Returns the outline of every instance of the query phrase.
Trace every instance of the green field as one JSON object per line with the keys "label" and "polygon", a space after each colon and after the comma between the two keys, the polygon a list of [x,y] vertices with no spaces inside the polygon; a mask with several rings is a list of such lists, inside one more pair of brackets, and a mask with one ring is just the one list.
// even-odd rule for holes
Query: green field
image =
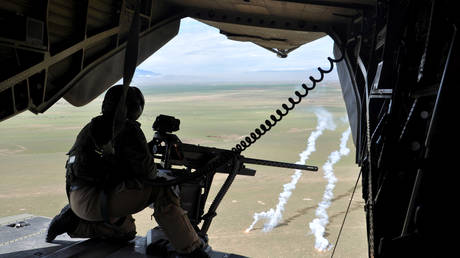
{"label": "green field", "polygon": [[[277,126],[243,154],[248,157],[293,162],[300,160],[298,154],[306,148],[307,138],[316,127],[317,119],[313,112],[315,108],[322,107],[332,113],[337,127],[336,131],[327,131],[317,139],[316,150],[307,163],[321,167],[317,173],[304,172],[286,206],[282,223],[271,232],[265,233],[261,231],[262,223],[258,224],[248,235],[243,232],[251,224],[254,212],[261,212],[275,207],[284,184],[291,180],[292,170],[252,166],[258,171],[255,177],[238,176],[218,210],[218,215],[214,220],[209,233],[211,246],[215,249],[255,257],[330,257],[331,251],[320,253],[314,250],[314,236],[309,233],[308,223],[315,217],[315,210],[322,196],[327,181],[323,178],[321,168],[330,153],[338,148],[341,134],[349,127],[343,120],[346,114],[339,86],[333,83],[321,85],[313,92]],[[0,217],[25,213],[53,217],[67,201],[64,188],[64,167],[66,155],[80,129],[93,117],[99,114],[102,99],[98,98],[86,107],[76,108],[61,100],[45,113],[37,116],[27,111],[0,124]],[[143,89],[147,105],[139,121],[148,140],[153,136],[151,125],[155,117],[160,114],[173,115],[181,120],[181,130],[177,133],[183,142],[230,149],[278,108],[292,95],[297,85],[238,85],[167,86],[154,86]],[[335,165],[335,174],[338,179],[332,204],[328,211],[330,221],[326,235],[330,241],[335,242],[359,169],[354,163],[355,155],[353,143],[350,138],[348,145],[352,152]],[[360,186],[356,194],[334,257],[367,257],[367,245],[363,204]],[[149,220],[153,210],[148,209],[135,215],[139,234],[143,234],[156,223]],[[219,174],[214,181],[217,187],[226,179]]]}

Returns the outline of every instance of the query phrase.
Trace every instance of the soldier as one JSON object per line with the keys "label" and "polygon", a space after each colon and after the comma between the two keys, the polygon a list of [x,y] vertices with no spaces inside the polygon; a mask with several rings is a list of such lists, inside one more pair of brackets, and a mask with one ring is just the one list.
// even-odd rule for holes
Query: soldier
{"label": "soldier", "polygon": [[125,241],[133,239],[136,234],[134,220],[131,214],[137,213],[153,203],[154,207],[154,216],[157,222],[162,228],[177,252],[188,257],[209,257],[202,249],[203,243],[194,230],[185,212],[180,206],[179,199],[169,187],[154,187],[144,184],[144,179],[152,179],[156,177],[156,168],[145,137],[137,120],[144,109],[144,97],[138,88],[129,86],[126,99],[126,120],[119,134],[112,140],[113,122],[116,109],[123,89],[120,84],[109,89],[106,94],[102,106],[102,115],[94,118],[82,129],[68,155],[66,179],[66,189],[70,205],[66,205],[58,215],[54,217],[49,226],[46,240],[51,243],[57,235],[67,233],[72,237],[113,239]]}

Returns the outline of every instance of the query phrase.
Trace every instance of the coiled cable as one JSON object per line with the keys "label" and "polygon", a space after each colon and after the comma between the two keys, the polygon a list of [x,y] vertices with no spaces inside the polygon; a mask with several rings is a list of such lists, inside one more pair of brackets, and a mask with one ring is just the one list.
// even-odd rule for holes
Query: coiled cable
{"label": "coiled cable", "polygon": [[282,108],[284,109],[284,113],[281,109],[277,109],[275,112],[278,116],[278,117],[274,114],[270,115],[269,119],[265,120],[264,124],[260,124],[259,128],[257,128],[247,136],[238,144],[231,150],[237,153],[240,153],[248,148],[269,131],[289,113],[289,111],[293,110],[297,104],[299,104],[302,100],[302,99],[308,95],[309,91],[315,89],[317,83],[321,82],[324,78],[324,75],[331,72],[334,67],[334,63],[338,63],[344,59],[344,53],[342,50],[342,55],[339,59],[334,59],[330,57],[327,58],[330,64],[329,69],[325,70],[320,67],[317,68],[320,74],[320,78],[317,79],[312,76],[308,77],[312,83],[312,86],[308,86],[308,85],[304,83],[300,86],[305,90],[305,93],[302,93],[296,90],[294,93],[299,99],[295,100],[291,97],[288,98],[289,105],[285,103],[282,104]]}

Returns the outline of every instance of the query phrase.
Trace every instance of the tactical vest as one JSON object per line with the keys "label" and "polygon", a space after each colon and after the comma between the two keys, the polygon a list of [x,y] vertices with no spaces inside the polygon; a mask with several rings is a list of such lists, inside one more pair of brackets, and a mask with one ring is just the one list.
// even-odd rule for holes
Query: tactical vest
{"label": "tactical vest", "polygon": [[115,159],[112,152],[111,154],[104,146],[111,145],[110,141],[111,137],[111,123],[101,116],[95,118],[80,131],[75,143],[68,153],[67,153],[69,157],[66,163],[66,184],[68,187],[73,186],[89,186],[103,187],[112,180],[108,179],[113,175],[116,175],[116,165],[113,164]]}

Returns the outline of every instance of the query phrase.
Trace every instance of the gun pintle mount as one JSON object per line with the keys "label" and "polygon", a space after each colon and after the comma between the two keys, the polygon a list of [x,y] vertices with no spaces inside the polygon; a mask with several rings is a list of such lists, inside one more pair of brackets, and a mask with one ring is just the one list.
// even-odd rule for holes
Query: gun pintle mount
{"label": "gun pintle mount", "polygon": [[[254,169],[246,168],[243,164],[250,164],[313,171],[319,170],[316,166],[297,164],[250,158],[246,158],[235,151],[184,143],[172,132],[179,131],[180,120],[170,116],[160,115],[156,119],[152,127],[155,132],[153,139],[149,144],[155,159],[162,161],[157,165],[159,169],[168,170],[176,177],[186,177],[195,174],[199,171],[203,174],[198,177],[190,177],[192,179],[178,183],[180,190],[181,206],[187,211],[191,222],[195,229],[200,235],[205,236],[213,217],[215,216],[217,207],[223,198],[237,174],[249,176],[254,176],[256,172]],[[216,196],[210,207],[208,212],[204,215],[204,208],[215,173],[228,173],[227,179]],[[202,227],[198,229],[198,225],[203,221]]]}

